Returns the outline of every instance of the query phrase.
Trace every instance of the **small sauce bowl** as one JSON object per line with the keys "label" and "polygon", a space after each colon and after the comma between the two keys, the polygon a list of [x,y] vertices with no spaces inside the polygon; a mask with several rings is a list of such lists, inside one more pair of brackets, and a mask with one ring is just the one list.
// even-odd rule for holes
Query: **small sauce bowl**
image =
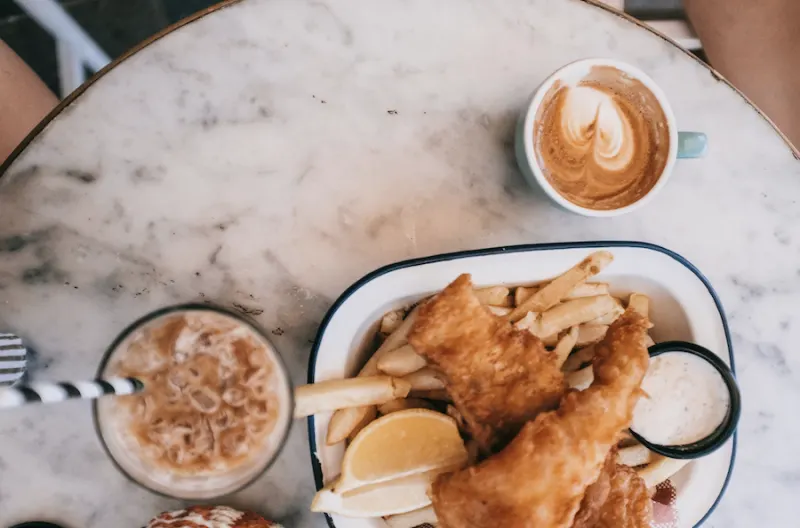
{"label": "small sauce bowl", "polygon": [[656,344],[649,348],[649,356],[653,358],[663,354],[678,352],[688,353],[701,358],[710,364],[721,376],[730,396],[728,410],[725,417],[716,429],[709,435],[697,441],[688,444],[678,445],[663,445],[651,442],[631,429],[632,436],[643,445],[652,451],[666,457],[676,459],[693,459],[702,457],[711,453],[721,447],[735,432],[741,413],[741,398],[739,388],[732,371],[719,357],[711,351],[694,343],[679,341],[670,341]]}

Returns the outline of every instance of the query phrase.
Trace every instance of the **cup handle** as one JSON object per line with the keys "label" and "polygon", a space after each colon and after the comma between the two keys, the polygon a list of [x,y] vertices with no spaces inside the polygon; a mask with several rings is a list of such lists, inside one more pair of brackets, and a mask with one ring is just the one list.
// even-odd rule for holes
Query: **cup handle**
{"label": "cup handle", "polygon": [[699,158],[705,156],[707,149],[707,135],[701,132],[678,132],[678,145],[677,158]]}

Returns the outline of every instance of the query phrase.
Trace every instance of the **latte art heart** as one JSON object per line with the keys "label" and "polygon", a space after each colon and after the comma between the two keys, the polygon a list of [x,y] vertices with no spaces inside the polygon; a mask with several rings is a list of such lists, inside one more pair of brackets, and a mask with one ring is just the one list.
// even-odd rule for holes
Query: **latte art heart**
{"label": "latte art heart", "polygon": [[575,85],[562,85],[556,82],[546,95],[539,109],[534,127],[534,146],[542,172],[556,191],[570,201],[582,207],[598,210],[609,210],[621,208],[636,202],[648,193],[658,181],[666,165],[670,150],[670,135],[666,117],[658,99],[639,81],[612,67],[593,67],[590,74]]}
{"label": "latte art heart", "polygon": [[564,147],[573,151],[576,157],[591,156],[597,166],[609,171],[620,171],[629,165],[633,158],[634,139],[632,126],[624,112],[610,95],[594,88],[580,86],[567,91],[560,123],[564,131]]}

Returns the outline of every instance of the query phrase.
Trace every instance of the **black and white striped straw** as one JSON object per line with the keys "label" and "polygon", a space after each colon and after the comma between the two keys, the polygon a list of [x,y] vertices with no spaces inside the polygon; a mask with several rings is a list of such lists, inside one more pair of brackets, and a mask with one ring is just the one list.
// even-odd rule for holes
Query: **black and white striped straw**
{"label": "black and white striped straw", "polygon": [[118,378],[97,379],[92,381],[70,382],[38,382],[17,385],[12,387],[0,388],[0,409],[17,407],[31,403],[51,403],[64,401],[70,399],[95,399],[105,395],[124,395],[136,393],[144,389],[144,384],[138,378]]}
{"label": "black and white striped straw", "polygon": [[8,333],[0,333],[0,387],[11,385],[20,380],[26,372],[27,364],[27,349],[22,345],[22,341],[18,336]]}

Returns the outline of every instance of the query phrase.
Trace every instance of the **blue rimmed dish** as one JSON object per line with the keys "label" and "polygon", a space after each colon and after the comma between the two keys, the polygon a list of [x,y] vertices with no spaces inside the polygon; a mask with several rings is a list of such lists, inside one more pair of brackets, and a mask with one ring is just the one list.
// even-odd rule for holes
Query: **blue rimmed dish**
{"label": "blue rimmed dish", "polygon": [[[441,289],[461,273],[471,273],[477,286],[527,284],[551,278],[565,271],[592,251],[606,249],[614,254],[615,260],[597,279],[609,283],[614,294],[644,293],[652,299],[650,315],[655,325],[651,334],[656,341],[682,340],[697,343],[717,353],[720,359],[733,369],[733,352],[727,323],[722,306],[710,283],[697,268],[680,255],[662,247],[641,242],[601,241],[510,246],[452,253],[404,261],[383,267],[363,277],[344,292],[326,315],[319,329],[309,362],[308,383],[353,376],[366,358],[365,342],[372,336],[382,315],[388,311],[405,307]],[[714,453],[690,463],[670,479],[676,490],[675,507],[688,526],[699,526],[713,511],[724,493],[732,470],[736,448],[735,435]],[[317,489],[338,475],[344,450],[342,445],[327,446],[324,442],[330,414],[309,417],[308,422],[312,465]],[[328,526],[339,528],[382,528],[387,525],[381,519],[354,519],[327,515]]]}

